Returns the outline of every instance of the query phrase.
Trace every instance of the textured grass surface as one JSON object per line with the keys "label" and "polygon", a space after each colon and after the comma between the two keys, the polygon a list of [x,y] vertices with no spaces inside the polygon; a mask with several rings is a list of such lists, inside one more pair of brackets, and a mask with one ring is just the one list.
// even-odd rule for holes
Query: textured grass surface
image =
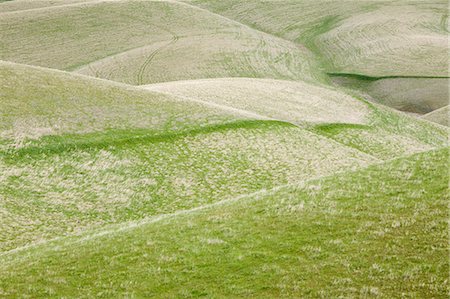
{"label": "textured grass surface", "polygon": [[240,24],[197,8],[180,3],[169,1],[102,1],[76,5],[61,6],[37,10],[1,14],[0,23],[2,29],[2,49],[0,59],[66,70],[75,70],[81,73],[136,85],[155,82],[212,77],[253,77],[291,79],[309,79],[321,77],[311,53],[295,44],[251,29]]}
{"label": "textured grass surface", "polygon": [[[44,139],[39,145],[5,153],[0,163],[2,186],[0,190],[1,203],[0,238],[2,245],[0,249],[4,250],[70,233],[78,232],[90,227],[99,227],[106,223],[115,223],[193,207],[272,187],[334,172],[340,170],[364,166],[377,160],[352,149],[330,142],[326,139],[286,124],[260,121],[238,123],[179,135],[133,138],[133,131],[115,132]],[[121,135],[131,139],[118,140]]]}
{"label": "textured grass surface", "polygon": [[[2,120],[1,179],[2,249],[7,250],[68,234],[77,233],[106,224],[139,219],[162,213],[170,213],[269,188],[361,166],[411,153],[446,145],[446,132],[444,128],[395,113],[352,98],[337,90],[308,84],[273,80],[235,79],[196,80],[146,86],[148,90],[53,70],[2,62],[0,72],[6,83],[3,92]],[[25,82],[19,86],[8,82]],[[345,111],[345,106],[350,106],[354,109]],[[322,112],[319,107],[329,107]],[[334,115],[340,109],[339,118]]]}
{"label": "textured grass surface", "polygon": [[48,7],[66,5],[70,5],[93,1],[98,1],[96,0],[36,0],[0,0],[0,13],[19,11],[34,9],[39,9]]}
{"label": "textured grass surface", "polygon": [[[272,34],[304,46],[313,53],[322,70],[329,73],[348,74],[349,78],[337,78],[344,85],[364,92],[364,97],[371,97],[373,101],[404,111],[420,114],[425,114],[448,104],[448,72],[449,62],[448,39],[448,9],[446,1],[421,2],[415,1],[333,1],[326,0],[316,1],[237,1],[195,0],[186,2],[199,6],[238,21],[258,30]],[[365,80],[352,80],[358,78],[385,78],[371,82]]]}
{"label": "textured grass surface", "polygon": [[[247,117],[251,113],[182,98],[62,72],[10,63],[2,63],[1,73],[7,83],[2,96],[2,148],[0,152],[1,188],[1,249],[7,249],[94,227],[192,207],[308,178],[377,162],[375,158],[286,122],[268,120],[267,116]],[[25,82],[19,86],[7,82]]]}
{"label": "textured grass surface", "polygon": [[189,99],[195,99],[252,112],[262,116],[286,121],[300,125],[323,123],[350,123],[363,124],[367,123],[370,112],[369,106],[362,101],[356,99],[338,90],[324,86],[320,86],[299,81],[295,82],[291,81],[262,79],[236,78],[221,78],[217,79],[181,81],[147,85],[146,89]]}
{"label": "textured grass surface", "polygon": [[405,75],[434,76],[448,76],[448,14],[446,1],[419,2],[414,1],[283,1],[282,5],[277,1],[238,1],[234,0],[224,1],[197,0],[192,2],[259,29],[306,45],[322,58],[323,65],[328,71],[363,74],[371,76]]}
{"label": "textured grass surface", "polygon": [[273,298],[278,297],[331,297],[347,296],[392,298],[400,294],[405,297],[445,297],[448,291],[446,282],[448,270],[447,255],[447,182],[448,150],[441,150],[417,155],[361,170],[310,181],[299,185],[261,193],[231,202],[175,215],[149,219],[145,222],[125,224],[78,237],[66,238],[2,256],[0,284],[3,296],[26,295],[52,297],[133,297],[161,296],[166,297],[196,297],[200,296]]}
{"label": "textured grass surface", "polygon": [[216,124],[247,118],[215,107],[211,107],[191,101],[183,100],[157,93],[142,90],[108,81],[97,80],[87,77],[72,75],[68,73],[16,64],[3,62],[0,65],[1,98],[2,104],[0,108],[0,135],[3,145],[21,147],[25,146],[28,139],[35,139],[41,136],[50,135],[97,132],[109,129],[119,130],[134,129],[143,129],[157,133],[165,133],[183,130],[190,130],[209,124]]}
{"label": "textured grass surface", "polygon": [[[180,96],[184,98],[201,100],[214,103],[255,113],[260,116],[283,120],[300,126],[327,137],[342,144],[353,148],[381,159],[390,159],[400,156],[447,145],[448,130],[385,108],[381,106],[371,104],[350,96],[339,90],[304,83],[269,80],[241,79],[216,79],[214,80],[200,80],[149,85],[145,88],[155,91],[160,91],[172,96]],[[363,126],[352,126],[357,123]]]}
{"label": "textured grass surface", "polygon": [[[444,107],[417,119],[374,102],[380,102],[399,109],[412,108],[427,112],[445,104],[447,79],[447,11],[445,1],[228,1],[56,0],[0,0],[0,84],[0,297],[51,298],[181,297],[236,298],[445,298],[448,294],[448,144],[449,128],[428,121],[444,122],[449,111]],[[348,81],[346,87],[334,85],[329,75]]]}

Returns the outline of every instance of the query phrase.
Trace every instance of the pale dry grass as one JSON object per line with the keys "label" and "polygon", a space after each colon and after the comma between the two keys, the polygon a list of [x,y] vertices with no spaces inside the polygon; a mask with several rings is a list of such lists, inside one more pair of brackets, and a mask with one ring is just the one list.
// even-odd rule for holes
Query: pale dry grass
{"label": "pale dry grass", "polygon": [[175,33],[166,40],[155,42],[149,45],[114,55],[89,64],[76,70],[79,73],[135,85],[181,80],[201,78],[232,77],[250,77],[290,79],[311,78],[310,74],[311,64],[299,48],[291,43],[277,40],[271,37],[253,32],[245,28],[237,28],[228,32],[205,31],[204,33],[195,35],[191,34],[179,35]]}
{"label": "pale dry grass", "polygon": [[447,9],[445,2],[439,3],[417,3],[413,2],[395,3],[389,5],[385,5],[374,10],[349,17],[337,23],[335,27],[318,37],[317,42],[318,46],[333,66],[333,71],[362,74],[373,76],[403,75],[408,76],[447,76],[449,55],[448,48],[448,29],[442,27],[442,19],[447,17],[445,13]]}
{"label": "pale dry grass", "polygon": [[364,124],[368,123],[369,108],[365,103],[337,90],[323,86],[301,82],[261,79],[237,78],[221,78],[219,79],[185,81],[148,85],[144,87],[148,90],[155,91],[170,95],[192,98],[253,112],[263,116],[286,121],[297,124],[314,123],[343,123]]}
{"label": "pale dry grass", "polygon": [[422,118],[427,120],[433,122],[446,126],[449,126],[450,112],[449,105],[446,106],[431,112],[422,116]]}
{"label": "pale dry grass", "polygon": [[0,3],[0,14],[10,12],[17,12],[25,10],[29,10],[44,9],[51,7],[53,8],[61,6],[74,5],[83,5],[88,2],[93,3],[91,2],[108,1],[116,1],[114,0],[16,0],[12,1],[6,1]]}
{"label": "pale dry grass", "polygon": [[2,49],[0,59],[66,70],[77,70],[86,74],[133,84],[140,84],[185,79],[234,76],[303,79],[313,80],[323,78],[317,68],[313,55],[305,48],[284,40],[257,31],[238,23],[198,8],[173,1],[101,1],[12,13],[5,13],[0,16],[0,26],[2,30]]}
{"label": "pale dry grass", "polygon": [[404,75],[431,76],[447,76],[449,55],[448,48],[448,4],[444,1],[332,1],[328,0],[312,1],[233,1],[195,0],[190,2],[261,30],[305,45],[316,54],[326,70],[330,72],[356,73],[372,76]]}
{"label": "pale dry grass", "polygon": [[[447,251],[446,191],[445,168],[448,152],[441,150],[399,159],[353,172],[347,172],[269,190],[265,190],[196,208],[106,227],[66,238],[62,238],[0,255],[5,296],[23,293],[67,296],[80,294],[82,288],[83,295],[107,294],[114,297],[124,294],[136,296],[152,293],[163,294],[168,297],[180,297],[197,294],[192,289],[216,296],[232,297],[251,292],[263,298],[278,297],[292,298],[305,297],[369,297],[393,298],[400,294],[406,297],[442,297],[447,293],[446,276],[448,265],[443,257]],[[46,274],[36,279],[35,272]],[[248,285],[250,275],[252,284]]]}
{"label": "pale dry grass", "polygon": [[345,87],[353,88],[363,92],[364,96],[372,101],[388,106],[395,109],[410,113],[421,114],[425,114],[442,107],[448,105],[449,99],[449,79],[445,78],[389,78],[374,80],[367,80],[349,77],[334,77],[333,80],[336,83]]}
{"label": "pale dry grass", "polygon": [[97,132],[105,130],[120,129],[151,129],[155,133],[161,133],[183,129],[189,129],[210,124],[218,124],[239,119],[245,119],[249,116],[242,116],[236,111],[225,111],[219,107],[207,106],[198,102],[182,100],[169,96],[107,81],[102,81],[62,72],[5,62],[0,62],[0,82],[2,86],[0,97],[2,104],[0,108],[0,137],[9,140],[10,144],[16,147],[23,147],[28,139],[36,139],[42,136],[51,135]]}

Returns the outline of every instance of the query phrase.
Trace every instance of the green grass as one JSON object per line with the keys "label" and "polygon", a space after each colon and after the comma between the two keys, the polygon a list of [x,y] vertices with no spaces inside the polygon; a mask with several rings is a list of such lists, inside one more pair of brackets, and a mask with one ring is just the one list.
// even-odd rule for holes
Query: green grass
{"label": "green grass", "polygon": [[[444,128],[405,115],[379,105],[373,104],[355,96],[351,96],[340,89],[322,85],[275,80],[265,80],[229,78],[225,79],[196,80],[156,84],[145,86],[151,91],[156,91],[172,96],[180,96],[184,98],[200,100],[250,112],[265,117],[286,121],[326,137],[380,159],[389,159],[404,155],[447,145],[449,131]],[[332,126],[336,128],[332,133],[323,126]]]}
{"label": "green grass", "polygon": [[72,238],[66,238],[2,256],[0,287],[4,296],[29,295],[35,297],[150,297],[253,297],[257,298],[290,297],[373,297],[390,298],[399,296],[444,298],[448,292],[447,277],[448,269],[447,257],[448,149],[418,154],[361,170],[310,181],[298,186],[287,187],[204,209],[139,223],[122,225]]}
{"label": "green grass", "polygon": [[236,121],[249,118],[192,101],[182,100],[158,93],[151,92],[112,82],[51,70],[10,63],[2,62],[0,66],[0,79],[2,83],[0,114],[0,137],[8,146],[2,147],[22,147],[43,136],[49,135],[89,133],[100,132],[104,130],[135,130],[140,129],[151,130],[156,134],[163,134],[195,129],[204,126]]}
{"label": "green grass", "polygon": [[236,1],[151,1],[17,0],[0,4],[0,242],[0,298],[194,298],[445,298],[449,295],[448,233],[449,129],[427,120],[442,122],[449,109],[439,109],[420,120],[374,102],[400,109],[418,106],[433,111],[448,94],[443,88],[447,80],[447,16],[445,1]]}
{"label": "green grass", "polygon": [[[13,82],[24,82],[20,85],[7,84],[3,90],[1,127],[2,133],[0,156],[1,203],[0,210],[2,214],[0,236],[2,251],[70,234],[76,234],[108,224],[143,219],[152,215],[196,207],[256,191],[348,169],[352,169],[414,152],[445,146],[447,133],[445,129],[424,121],[419,121],[351,98],[334,90],[297,83],[265,80],[218,80],[224,92],[217,94],[216,80],[187,82],[183,85],[167,84],[171,93],[145,90],[67,73],[9,63],[2,63],[1,73]],[[325,123],[336,116],[318,111],[316,98],[309,109],[309,94],[316,94],[327,108],[336,113],[343,102],[351,105],[353,113],[339,113],[343,123]],[[284,102],[289,112],[274,109]],[[251,118],[245,111],[261,115],[259,119]],[[360,113],[362,124],[351,124]],[[316,122],[306,121],[315,114]],[[285,121],[268,120],[263,117],[269,117]],[[240,101],[247,94],[246,102]],[[200,82],[203,89],[197,89]]]}
{"label": "green grass", "polygon": [[2,185],[0,191],[2,216],[0,233],[1,249],[5,250],[59,236],[83,231],[90,228],[98,228],[107,223],[116,223],[194,207],[244,194],[342,170],[360,167],[378,160],[350,148],[330,143],[325,139],[289,124],[278,122],[254,121],[215,126],[178,134],[163,135],[141,134],[144,132],[107,132],[42,138],[36,144],[1,154],[0,165]]}

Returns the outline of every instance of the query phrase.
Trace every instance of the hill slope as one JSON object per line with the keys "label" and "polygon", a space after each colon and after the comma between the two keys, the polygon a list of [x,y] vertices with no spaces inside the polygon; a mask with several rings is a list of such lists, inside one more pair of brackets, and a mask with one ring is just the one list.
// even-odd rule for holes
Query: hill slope
{"label": "hill slope", "polygon": [[236,1],[196,0],[186,2],[197,5],[253,27],[305,46],[315,54],[315,58],[321,63],[323,70],[331,75],[338,82],[363,91],[376,102],[405,111],[424,114],[448,104],[448,71],[450,55],[448,44],[448,11],[446,1],[331,1],[327,0],[315,1],[283,1],[281,6],[279,1]]}
{"label": "hill slope", "polygon": [[238,23],[197,8],[173,1],[125,1],[100,1],[1,14],[0,27],[4,29],[2,35],[2,49],[0,59],[66,70],[72,70],[89,75],[136,85],[175,80],[217,77],[252,77],[290,79],[320,79],[324,76],[319,72],[312,54],[305,48],[295,44],[249,28]]}
{"label": "hill slope", "polygon": [[376,296],[388,298],[401,293],[409,297],[444,297],[448,290],[445,281],[448,274],[446,208],[448,201],[446,167],[448,163],[448,150],[440,150],[400,159],[354,172],[332,176],[298,185],[260,193],[227,203],[117,226],[73,238],[67,238],[1,256],[0,288],[5,296],[30,294],[37,296],[115,297],[126,296],[146,297],[151,296],[175,297],[198,296],[284,298],[331,296]]}
{"label": "hill slope", "polygon": [[445,126],[449,126],[449,122],[450,112],[449,105],[446,106],[431,112],[421,117],[424,119],[440,124]]}
{"label": "hill slope", "polygon": [[224,79],[181,81],[150,85],[146,86],[147,90],[158,91],[169,95],[195,99],[245,110],[266,117],[286,121],[305,128],[316,133],[381,159],[388,159],[415,152],[445,146],[447,142],[448,130],[385,108],[355,98],[337,89],[300,82],[254,79],[232,78]]}
{"label": "hill slope", "polygon": [[1,249],[5,250],[110,223],[114,223],[187,208],[309,178],[378,162],[376,158],[313,133],[289,123],[274,120],[249,112],[144,90],[134,87],[62,72],[10,63],[0,63],[0,78],[6,78],[2,95],[0,142],[4,147],[0,152],[0,177]]}
{"label": "hill slope", "polygon": [[328,72],[352,73],[375,77],[386,76],[447,76],[449,55],[447,41],[448,36],[447,9],[446,1],[421,2],[415,1],[334,1],[327,0],[313,1],[283,1],[283,6],[277,1],[242,1],[195,0],[186,2],[195,4],[272,34],[304,44],[320,56]]}
{"label": "hill slope", "polygon": [[[447,122],[448,74],[448,13],[445,1],[374,1],[290,0],[277,1],[73,0],[0,0],[0,99],[0,297],[65,298],[167,297],[300,298],[382,297],[439,298],[448,294],[448,204],[449,128],[432,122]],[[416,118],[377,103],[426,115]]]}

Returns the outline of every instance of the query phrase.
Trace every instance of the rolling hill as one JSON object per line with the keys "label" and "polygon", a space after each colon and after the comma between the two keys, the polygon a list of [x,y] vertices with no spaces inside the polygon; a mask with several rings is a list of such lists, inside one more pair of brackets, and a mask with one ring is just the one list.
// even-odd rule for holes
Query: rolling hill
{"label": "rolling hill", "polygon": [[447,106],[440,108],[422,116],[422,118],[431,121],[445,126],[449,126],[449,122],[450,112],[448,104]]}
{"label": "rolling hill", "polygon": [[251,29],[245,26],[195,7],[173,1],[93,1],[74,5],[58,6],[0,14],[0,26],[5,29],[2,33],[2,49],[0,59],[5,60],[71,71],[135,85],[186,79],[225,77],[249,77],[291,79],[319,79],[323,76],[318,71],[312,54],[305,48],[288,41]]}
{"label": "rolling hill", "polygon": [[180,81],[149,85],[144,88],[148,90],[162,92],[169,95],[198,99],[252,112],[262,116],[289,122],[336,141],[346,146],[352,147],[380,159],[388,159],[437,147],[445,146],[447,142],[448,130],[413,118],[384,107],[372,104],[352,96],[332,87],[302,82],[297,82],[261,79],[228,78],[230,79],[219,79]]}
{"label": "rolling hill", "polygon": [[376,158],[318,135],[287,122],[277,121],[264,116],[250,117],[251,113],[242,112],[238,109],[223,108],[133,87],[69,73],[10,63],[2,63],[0,74],[23,85],[7,85],[2,98],[7,100],[1,111],[2,143],[1,178],[3,250],[93,227],[188,208],[243,194],[337,171],[377,162]]}
{"label": "rolling hill", "polygon": [[448,104],[448,74],[450,53],[448,47],[448,6],[446,1],[332,1],[328,0],[314,1],[283,1],[283,6],[277,1],[193,0],[186,2],[203,7],[258,29],[305,46],[315,54],[324,71],[339,83],[344,82],[346,86],[355,87],[376,102],[405,111],[424,114]]}
{"label": "rolling hill", "polygon": [[304,183],[266,191],[218,204],[110,227],[82,235],[41,244],[0,256],[2,277],[0,284],[5,296],[27,295],[46,297],[151,297],[196,297],[200,296],[225,297],[289,298],[331,296],[394,297],[400,293],[408,297],[444,297],[449,290],[445,279],[449,269],[447,261],[447,178],[441,175],[448,164],[448,150],[440,150],[417,154],[360,170],[308,181]]}
{"label": "rolling hill", "polygon": [[448,57],[448,14],[445,1],[336,1],[138,0],[0,0],[0,297],[51,298],[197,298],[445,298],[448,293],[448,205],[449,198]]}

